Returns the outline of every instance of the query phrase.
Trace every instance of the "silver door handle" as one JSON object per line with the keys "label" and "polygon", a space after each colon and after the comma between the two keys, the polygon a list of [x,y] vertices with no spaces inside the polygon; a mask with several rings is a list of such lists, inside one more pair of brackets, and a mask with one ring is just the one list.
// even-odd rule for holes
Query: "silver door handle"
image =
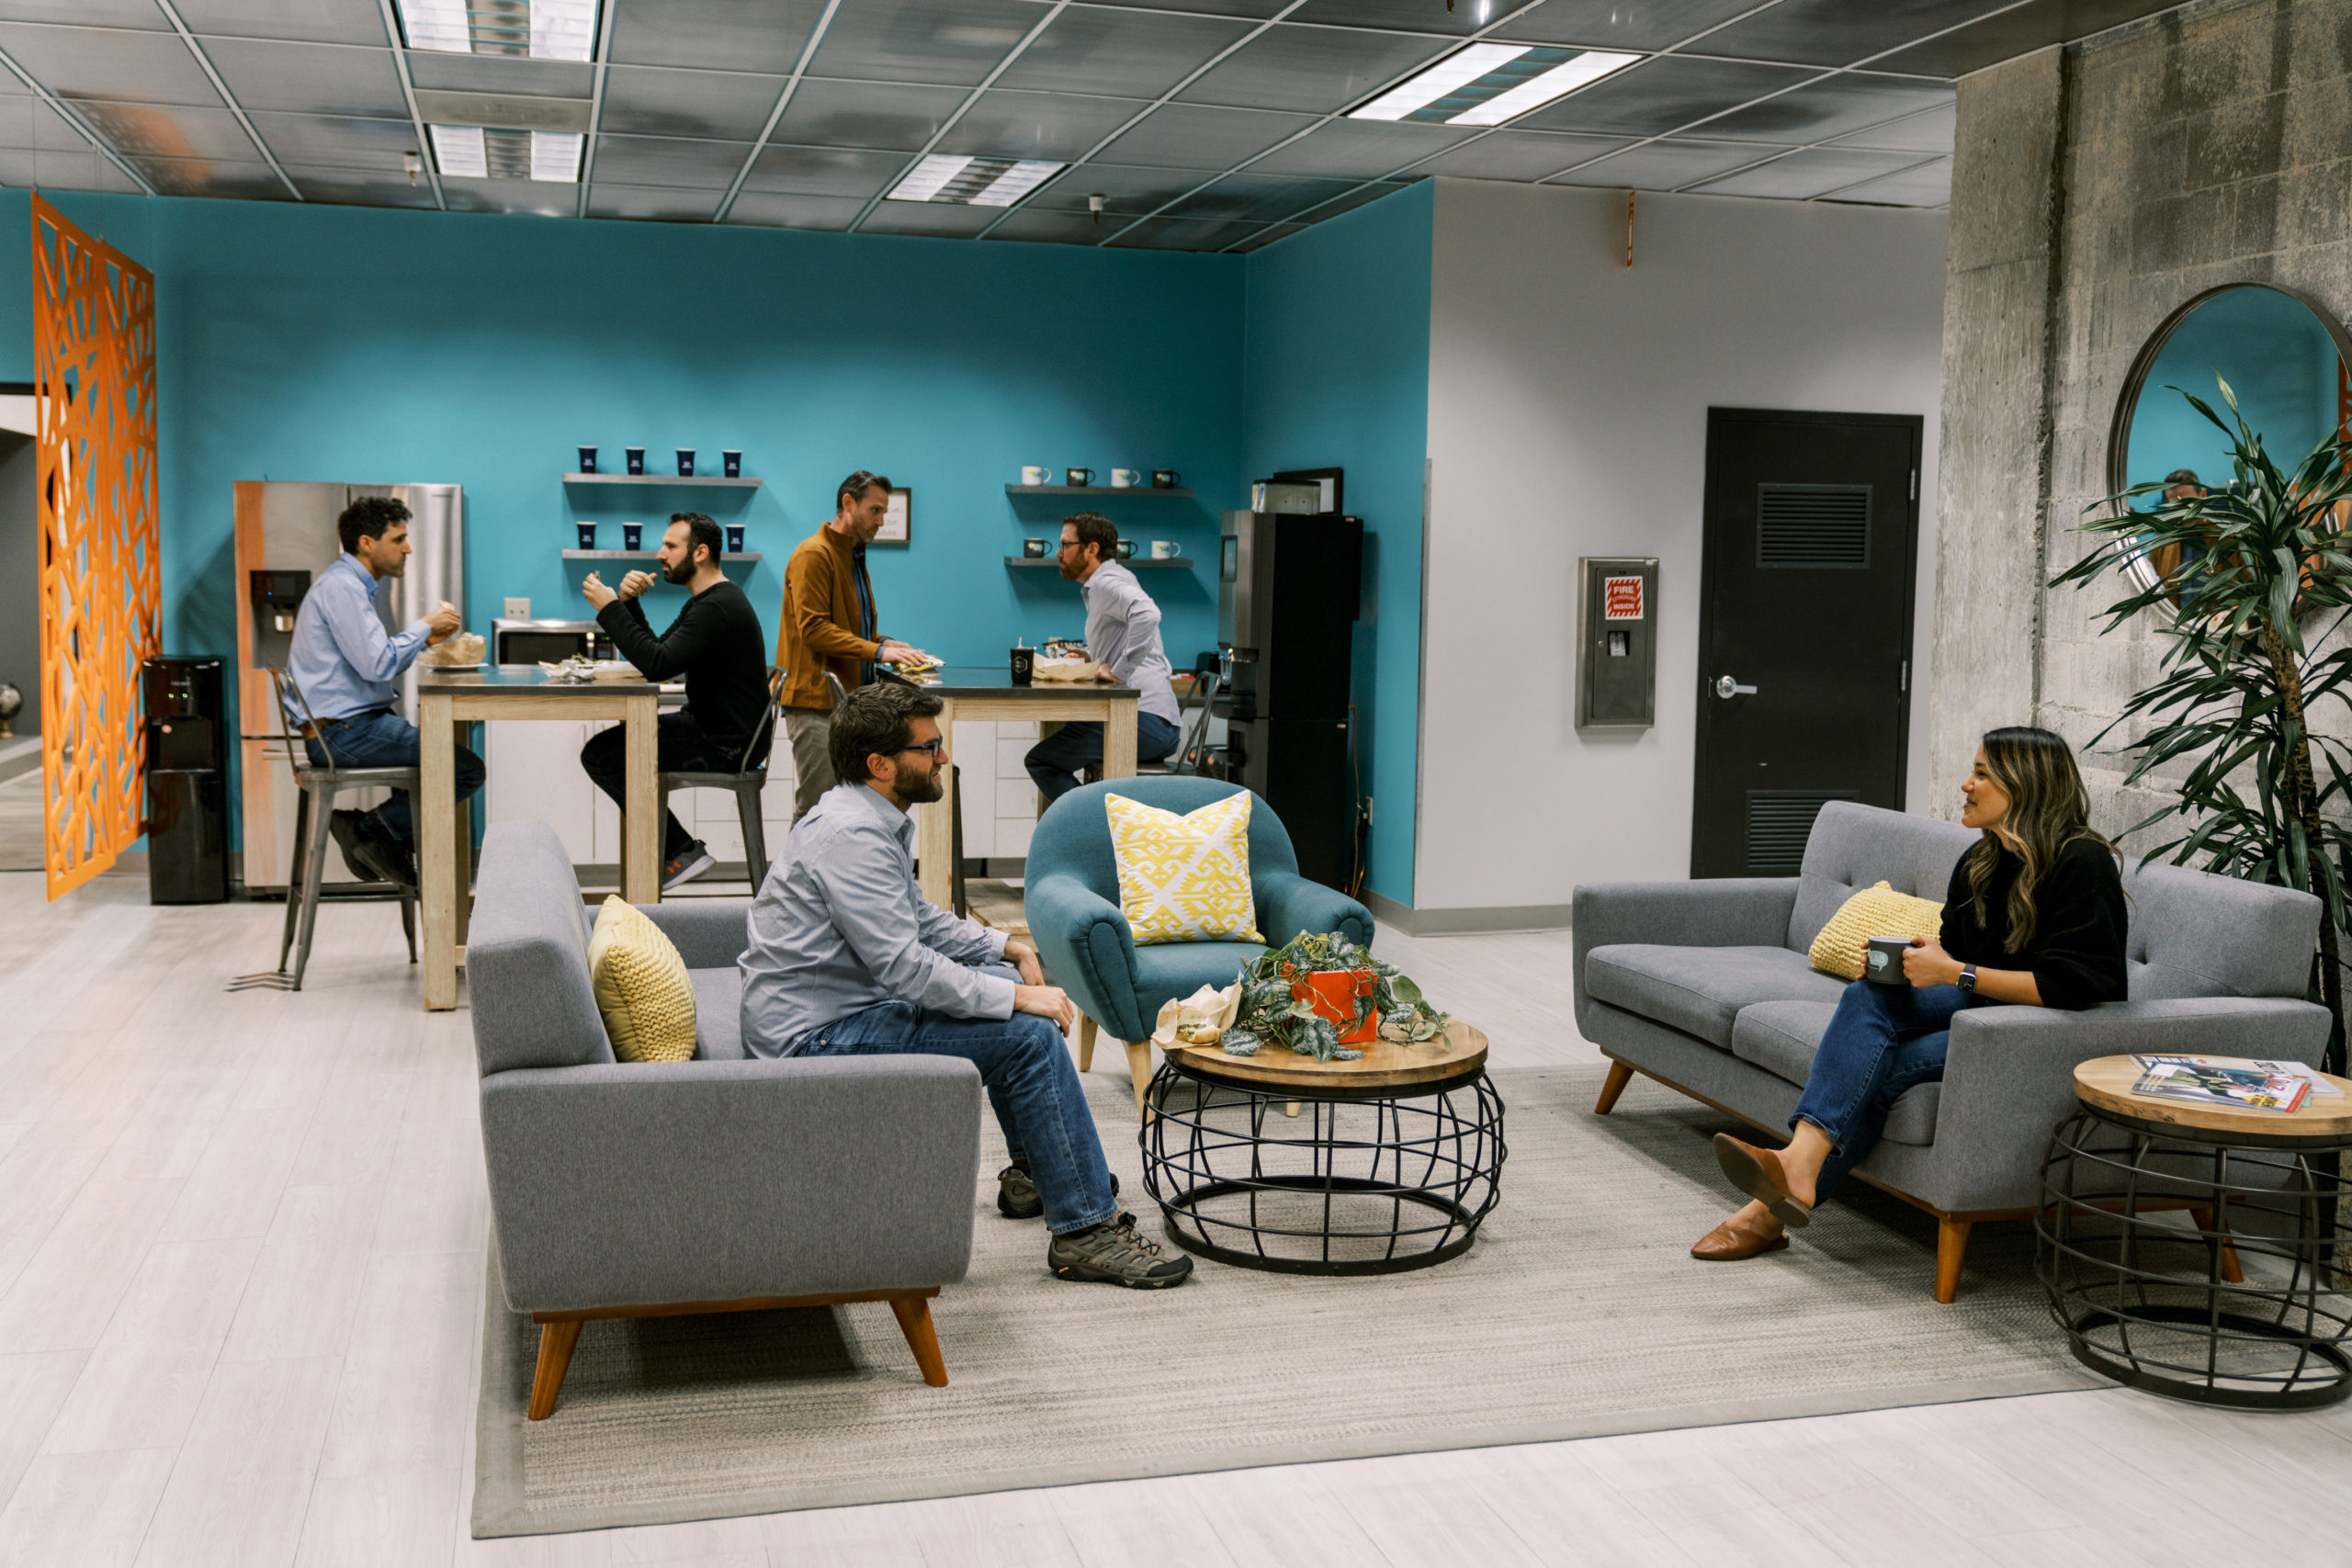
{"label": "silver door handle", "polygon": [[1728,699],[1737,695],[1756,694],[1758,688],[1752,685],[1744,685],[1736,683],[1732,676],[1723,675],[1714,683],[1714,693],[1720,698]]}

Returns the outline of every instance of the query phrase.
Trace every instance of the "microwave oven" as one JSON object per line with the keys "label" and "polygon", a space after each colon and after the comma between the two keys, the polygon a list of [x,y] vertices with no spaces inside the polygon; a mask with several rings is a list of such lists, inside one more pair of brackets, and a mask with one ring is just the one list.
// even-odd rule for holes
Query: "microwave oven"
{"label": "microwave oven", "polygon": [[611,640],[594,620],[534,619],[499,619],[492,622],[492,660],[498,665],[533,665],[582,656],[602,660],[616,657]]}

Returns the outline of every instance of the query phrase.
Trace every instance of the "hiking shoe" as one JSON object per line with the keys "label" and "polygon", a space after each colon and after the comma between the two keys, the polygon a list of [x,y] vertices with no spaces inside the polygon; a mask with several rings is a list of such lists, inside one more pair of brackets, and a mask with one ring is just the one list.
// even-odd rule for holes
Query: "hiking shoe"
{"label": "hiking shoe", "polygon": [[[1032,1173],[1023,1166],[1013,1163],[1000,1172],[1000,1188],[997,1203],[1001,1213],[1010,1218],[1023,1220],[1037,1218],[1043,1213],[1042,1199],[1035,1184]],[[1110,1178],[1114,1197],[1119,1194],[1118,1176],[1114,1172]]]}
{"label": "hiking shoe", "polygon": [[1053,1236],[1048,1248],[1048,1267],[1056,1278],[1071,1280],[1107,1282],[1136,1289],[1169,1288],[1183,1282],[1193,1273],[1193,1260],[1184,1255],[1163,1256],[1158,1245],[1141,1236],[1133,1215],[1122,1213],[1114,1221],[1077,1235]]}
{"label": "hiking shoe", "polygon": [[666,863],[662,870],[662,891],[666,894],[704,874],[713,869],[717,863],[701,841],[695,840],[678,855]]}

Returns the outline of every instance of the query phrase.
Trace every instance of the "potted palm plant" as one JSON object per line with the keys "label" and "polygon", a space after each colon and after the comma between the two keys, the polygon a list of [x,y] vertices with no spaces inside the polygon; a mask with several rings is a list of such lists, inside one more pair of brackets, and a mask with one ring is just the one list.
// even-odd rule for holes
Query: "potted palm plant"
{"label": "potted palm plant", "polygon": [[[2130,757],[2127,785],[2186,763],[2187,773],[2159,808],[2128,830],[2171,833],[2142,856],[2314,893],[2324,907],[2314,935],[2312,990],[2334,1020],[2324,1066],[2340,1075],[2346,1063],[2339,934],[2346,920],[2346,867],[2352,864],[2352,743],[2312,729],[2312,716],[2335,704],[2352,713],[2352,647],[2328,645],[2352,603],[2352,552],[2341,529],[2352,492],[2352,438],[2335,431],[2290,468],[2282,468],[2244,418],[2226,381],[2219,384],[2228,420],[2194,394],[2182,396],[2226,436],[2234,478],[2226,489],[2165,501],[2163,483],[2139,484],[2094,504],[2083,529],[2097,544],[2050,585],[2086,584],[2110,570],[2123,575],[2133,590],[2105,611],[2107,632],[2150,609],[2170,617],[2157,681],[2135,694],[2093,744],[2135,721],[2146,730],[2117,750]],[[2132,576],[2135,562],[2165,565]]]}

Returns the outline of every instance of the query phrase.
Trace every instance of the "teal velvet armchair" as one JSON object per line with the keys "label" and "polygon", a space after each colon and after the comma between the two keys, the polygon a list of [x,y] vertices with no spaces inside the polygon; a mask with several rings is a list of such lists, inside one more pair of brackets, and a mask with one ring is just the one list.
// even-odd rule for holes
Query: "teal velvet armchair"
{"label": "teal velvet armchair", "polygon": [[[1081,1013],[1079,1051],[1080,1071],[1090,1068],[1097,1026],[1125,1045],[1138,1108],[1152,1070],[1148,1038],[1162,1005],[1207,985],[1223,987],[1266,947],[1248,942],[1193,942],[1136,946],[1122,909],[1103,795],[1113,792],[1162,809],[1185,814],[1241,791],[1237,784],[1189,775],[1143,775],[1080,786],[1056,802],[1035,826],[1026,859],[1023,898],[1032,937],[1053,982],[1067,990]],[[1272,943],[1284,943],[1302,931],[1339,931],[1368,946],[1374,935],[1373,918],[1362,903],[1300,875],[1288,833],[1262,798],[1253,798],[1248,839],[1257,927]]]}

